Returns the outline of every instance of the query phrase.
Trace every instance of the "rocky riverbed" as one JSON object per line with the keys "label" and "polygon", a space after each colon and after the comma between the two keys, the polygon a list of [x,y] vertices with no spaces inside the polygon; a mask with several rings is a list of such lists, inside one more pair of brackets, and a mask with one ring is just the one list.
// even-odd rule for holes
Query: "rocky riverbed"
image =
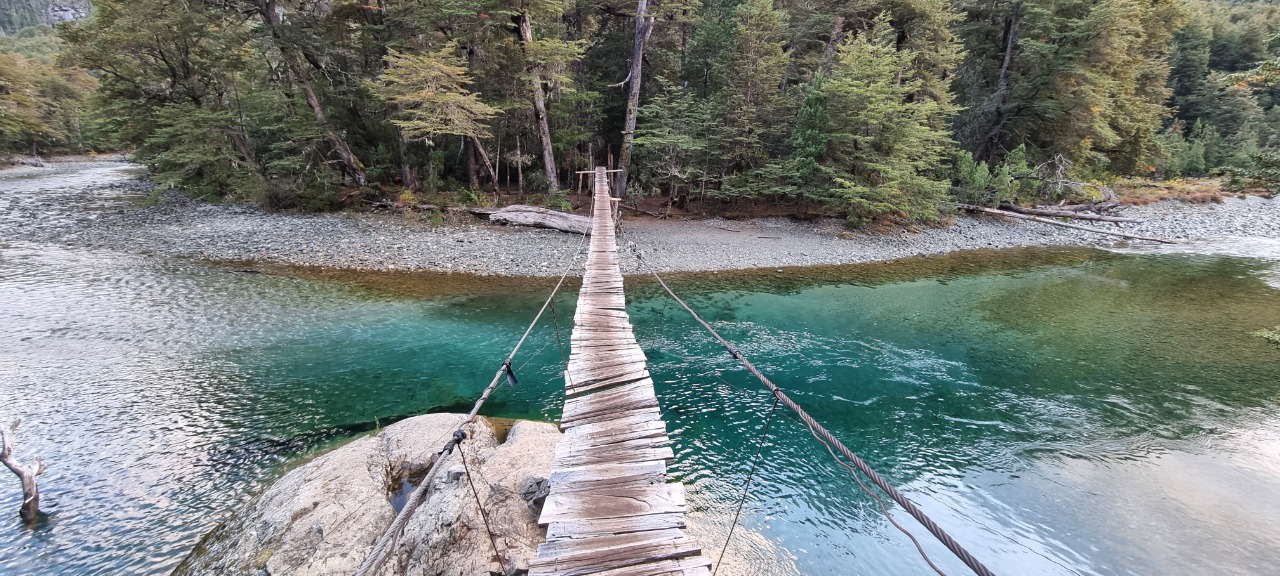
{"label": "rocky riverbed", "polygon": [[[0,171],[0,241],[36,241],[168,256],[221,260],[242,260],[363,270],[425,270],[513,276],[556,276],[580,249],[580,237],[555,231],[502,227],[481,222],[434,226],[428,221],[396,214],[345,213],[310,215],[270,213],[254,207],[197,202],[174,192],[155,194],[137,166],[121,162],[70,162]],[[1031,222],[958,215],[950,225],[887,233],[849,232],[838,219],[800,222],[787,219],[659,221],[627,219],[623,226],[624,270],[633,273],[643,270],[636,254],[658,271],[700,271],[859,263],[970,249],[1040,246],[1128,246],[1135,241]],[[1171,201],[1127,208],[1123,215],[1144,220],[1142,224],[1093,224],[1101,228],[1192,243],[1236,237],[1280,237],[1280,199],[1228,198],[1223,204],[1189,204]]]}

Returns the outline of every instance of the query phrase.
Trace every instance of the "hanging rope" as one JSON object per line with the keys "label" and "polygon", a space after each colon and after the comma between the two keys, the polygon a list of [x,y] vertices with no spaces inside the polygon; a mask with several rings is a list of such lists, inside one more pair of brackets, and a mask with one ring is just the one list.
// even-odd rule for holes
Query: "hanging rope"
{"label": "hanging rope", "polygon": [[487,514],[480,499],[471,473],[470,472],[465,453],[465,449],[459,444],[459,456],[462,461],[467,478],[474,498],[481,515],[482,522],[488,535],[494,555],[498,562],[503,574],[507,573],[506,564],[497,548],[495,536],[489,524]]}
{"label": "hanging rope", "polygon": [[549,306],[577,261],[577,257],[581,250],[584,234],[579,239],[578,246],[550,294],[515,346],[497,370],[492,380],[475,403],[462,426],[455,432],[453,437],[438,454],[430,466],[420,485],[416,488],[393,522],[375,544],[356,572],[356,576],[368,576],[377,572],[385,563],[396,541],[416,510],[425,500],[435,474],[447,455],[451,455],[453,449],[466,435],[464,428],[474,422],[477,418],[478,412],[493,392],[506,378],[513,360]]}
{"label": "hanging rope", "polygon": [[565,355],[563,343],[561,336],[560,326],[558,322],[558,318],[554,304],[552,303],[551,307],[553,322],[557,345],[558,345],[561,358],[561,363],[567,366],[567,359]]}
{"label": "hanging rope", "polygon": [[[913,503],[904,496],[865,462],[817,422],[801,407],[762,373],[736,348],[717,332],[677,295],[654,270],[649,270],[667,293],[716,339],[737,360],[784,404],[799,416],[818,438],[833,447],[921,524],[978,576],[996,576],[991,571],[958,543]],[[638,260],[644,265],[643,256],[637,251]]]}
{"label": "hanging rope", "polygon": [[750,469],[743,486],[743,491],[727,536],[712,574],[714,576],[718,573],[739,520],[740,515],[748,496],[751,483],[759,462],[770,427],[776,413],[779,402],[779,398],[775,395],[772,405],[763,427],[761,435],[758,441],[757,450]]}

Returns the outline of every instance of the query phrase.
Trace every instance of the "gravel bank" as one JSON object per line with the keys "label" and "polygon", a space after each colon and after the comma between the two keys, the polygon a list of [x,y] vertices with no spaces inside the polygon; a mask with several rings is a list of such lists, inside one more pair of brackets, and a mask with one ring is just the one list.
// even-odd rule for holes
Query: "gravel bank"
{"label": "gravel bank", "polygon": [[[252,207],[203,204],[170,193],[154,206],[140,207],[140,198],[150,190],[136,166],[118,162],[70,162],[41,168],[23,167],[0,171],[0,241],[47,242],[148,254],[222,260],[257,260],[284,264],[378,270],[433,270],[495,275],[558,275],[567,259],[578,250],[579,238],[555,231],[501,227],[481,223],[437,228],[396,215],[360,214],[293,215],[268,213]],[[647,262],[663,271],[694,271],[857,263],[969,249],[1035,246],[1087,246],[1108,247],[1137,245],[1122,239],[1041,224],[986,217],[959,216],[953,226],[887,234],[847,233],[838,219],[802,223],[785,219],[676,221],[628,220],[623,226],[624,272],[638,272],[639,264],[629,246],[641,249]],[[1280,238],[1280,199],[1252,198],[1202,205],[1167,202],[1126,209],[1125,215],[1146,220],[1141,224],[1124,224],[1122,230],[1137,234],[1195,242],[1230,242],[1236,238]]]}

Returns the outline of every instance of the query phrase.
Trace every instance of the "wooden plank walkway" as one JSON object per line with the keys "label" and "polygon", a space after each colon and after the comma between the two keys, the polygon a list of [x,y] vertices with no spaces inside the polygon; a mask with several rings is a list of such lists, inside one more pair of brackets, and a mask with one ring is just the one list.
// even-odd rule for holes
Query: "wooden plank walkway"
{"label": "wooden plank walkway", "polygon": [[614,221],[606,171],[597,167],[595,177],[592,236],[571,339],[571,355],[566,373],[566,398],[561,425],[564,435],[556,447],[548,495],[539,522],[548,527],[547,542],[539,546],[537,556],[530,564],[530,575],[576,575],[595,574],[606,576],[709,575],[710,560],[702,555],[698,544],[683,534],[685,506],[683,484],[666,482],[666,463],[674,458],[643,353],[635,339],[625,308],[623,280],[618,264]]}

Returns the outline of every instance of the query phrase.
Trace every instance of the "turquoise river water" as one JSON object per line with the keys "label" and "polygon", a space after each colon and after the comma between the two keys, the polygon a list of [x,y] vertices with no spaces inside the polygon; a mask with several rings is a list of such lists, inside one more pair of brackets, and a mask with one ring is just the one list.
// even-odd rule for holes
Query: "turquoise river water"
{"label": "turquoise river water", "polygon": [[[1266,575],[1280,565],[1280,350],[1249,332],[1280,325],[1279,250],[1263,245],[1262,257],[1051,250],[969,254],[875,266],[673,277],[670,283],[781,386],[1001,575]],[[316,273],[251,274],[223,265],[12,242],[0,249],[0,419],[24,418],[18,436],[19,456],[41,455],[51,468],[42,479],[47,519],[32,529],[19,522],[16,478],[0,473],[0,574],[162,574],[171,569],[218,521],[292,463],[399,416],[468,407],[545,296],[545,282],[465,281],[470,296],[448,296],[455,279],[443,276],[318,278]],[[672,472],[690,488],[691,531],[708,550],[719,550],[771,398],[652,284],[633,278],[629,306],[678,454]],[[795,418],[777,420],[733,546],[748,574],[931,574],[912,547]],[[556,420],[562,400],[561,359],[550,324],[539,329],[516,362],[521,386],[501,389],[484,410],[487,415]],[[967,572],[908,517],[895,512],[949,575]],[[558,298],[559,320],[571,318],[575,293]]]}

